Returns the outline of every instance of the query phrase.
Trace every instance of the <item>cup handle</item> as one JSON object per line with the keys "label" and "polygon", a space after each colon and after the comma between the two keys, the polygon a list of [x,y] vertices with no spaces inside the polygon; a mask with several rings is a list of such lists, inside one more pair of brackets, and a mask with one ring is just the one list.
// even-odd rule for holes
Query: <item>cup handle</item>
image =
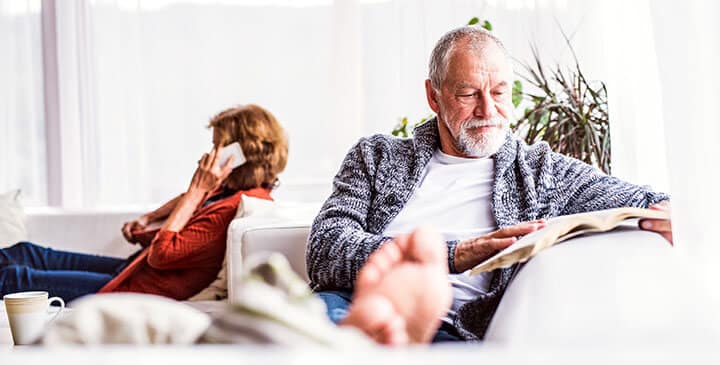
{"label": "cup handle", "polygon": [[53,303],[52,302],[56,301],[60,303],[60,308],[54,315],[50,320],[48,323],[54,321],[61,313],[64,309],[65,307],[65,303],[63,299],[59,297],[52,297],[48,299],[48,306]]}

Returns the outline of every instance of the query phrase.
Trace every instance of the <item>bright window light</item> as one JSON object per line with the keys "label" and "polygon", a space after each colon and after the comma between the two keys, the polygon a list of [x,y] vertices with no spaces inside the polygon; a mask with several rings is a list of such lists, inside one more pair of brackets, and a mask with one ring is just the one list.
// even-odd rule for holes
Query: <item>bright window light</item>
{"label": "bright window light", "polygon": [[41,9],[40,0],[26,1],[0,0],[0,15],[5,16],[14,16],[27,14],[32,13],[39,13]]}

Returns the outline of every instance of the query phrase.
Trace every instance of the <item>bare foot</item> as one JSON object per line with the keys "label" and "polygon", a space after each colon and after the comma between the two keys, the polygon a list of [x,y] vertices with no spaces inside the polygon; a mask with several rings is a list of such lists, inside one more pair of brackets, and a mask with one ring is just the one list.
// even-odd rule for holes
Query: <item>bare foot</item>
{"label": "bare foot", "polygon": [[348,315],[341,324],[358,328],[379,343],[390,345],[399,345],[429,343],[440,324],[440,319],[447,311],[451,303],[452,296],[447,277],[447,256],[444,242],[438,233],[425,229],[418,229],[408,236],[402,236],[395,239],[395,243],[385,244],[372,254],[358,275],[352,304]]}

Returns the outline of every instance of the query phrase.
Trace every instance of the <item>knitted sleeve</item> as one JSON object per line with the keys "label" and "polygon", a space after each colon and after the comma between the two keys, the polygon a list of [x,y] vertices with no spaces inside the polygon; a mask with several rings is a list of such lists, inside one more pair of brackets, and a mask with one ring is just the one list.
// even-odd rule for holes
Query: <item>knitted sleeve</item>
{"label": "knitted sleeve", "polygon": [[333,182],[333,192],[323,205],[312,226],[306,251],[306,264],[309,277],[314,284],[325,289],[352,289],[357,273],[366,261],[369,255],[385,241],[391,238],[367,232],[367,224],[366,220],[373,192],[372,186],[375,163],[367,147],[368,139],[362,138],[347,154]]}
{"label": "knitted sleeve", "polygon": [[562,210],[562,215],[622,207],[641,207],[645,208],[664,200],[669,200],[669,196],[663,193],[653,191],[649,186],[641,186],[629,183],[605,174],[596,168],[575,159],[555,153],[549,153],[551,161],[556,191],[563,195],[564,206]]}

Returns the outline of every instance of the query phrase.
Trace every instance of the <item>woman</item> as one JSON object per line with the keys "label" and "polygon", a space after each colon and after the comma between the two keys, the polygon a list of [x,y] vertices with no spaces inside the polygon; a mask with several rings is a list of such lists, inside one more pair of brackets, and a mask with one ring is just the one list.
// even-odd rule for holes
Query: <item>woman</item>
{"label": "woman", "polygon": [[[243,195],[271,200],[270,192],[277,182],[277,176],[286,166],[288,145],[283,129],[271,113],[256,105],[248,105],[225,110],[211,120],[207,128],[212,128],[214,149],[202,156],[186,192],[153,211],[122,227],[123,236],[131,243],[139,243],[143,249],[126,259],[115,258],[52,250],[25,241],[0,251],[0,295],[22,291],[43,290],[69,301],[86,294],[123,291],[156,294],[180,300],[187,299],[209,285],[215,278],[221,267],[225,253],[227,228],[235,215]],[[232,159],[220,167],[217,160],[220,148],[238,141],[247,161],[233,170],[230,166]],[[164,221],[160,229],[145,229],[150,223]]]}

